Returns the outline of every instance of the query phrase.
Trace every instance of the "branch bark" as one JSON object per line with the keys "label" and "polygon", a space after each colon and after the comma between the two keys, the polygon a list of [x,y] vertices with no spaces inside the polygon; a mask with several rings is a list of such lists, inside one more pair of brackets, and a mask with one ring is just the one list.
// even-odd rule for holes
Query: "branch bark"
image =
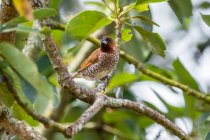
{"label": "branch bark", "polygon": [[[132,64],[139,70],[144,74],[158,80],[163,83],[168,85],[176,87],[184,91],[190,96],[192,96],[198,99],[202,100],[207,103],[210,104],[210,96],[203,93],[199,91],[195,90],[184,84],[178,82],[172,79],[170,79],[159,74],[150,70],[145,68],[143,64],[130,55],[121,50],[120,52],[120,56],[124,59],[129,63]],[[52,22],[48,24],[50,25],[49,26],[55,29],[65,30],[65,26],[63,24],[55,23],[57,22]],[[97,46],[100,46],[100,43],[98,39],[93,37],[88,36],[86,40],[90,41],[91,42]],[[116,41],[119,45],[120,40],[121,39],[118,39]],[[117,34],[118,38],[120,38],[120,36],[119,31]],[[118,28],[117,26],[116,29]]]}
{"label": "branch bark", "polygon": [[39,132],[35,131],[32,127],[27,124],[26,122],[17,120],[18,119],[13,118],[6,106],[5,106],[2,104],[0,104],[0,125],[4,127],[4,128],[7,132],[15,134],[17,136],[23,140],[47,140],[46,138],[42,136]]}
{"label": "branch bark", "polygon": [[[17,16],[18,16],[18,15],[10,0],[2,0],[2,2],[0,6],[1,6],[0,9],[0,22],[1,24],[5,23],[14,18]],[[5,42],[9,42],[13,44],[15,43],[15,32],[8,32],[10,33],[6,33],[0,34],[0,42],[7,41]]]}
{"label": "branch bark", "polygon": [[[88,103],[92,103],[97,99],[97,95],[94,90],[85,88],[80,86],[73,81],[66,67],[65,67],[61,57],[55,44],[53,40],[49,35],[44,41],[45,47],[48,55],[54,68],[57,73],[58,77],[58,80],[61,86],[65,88],[65,89],[70,92],[68,93],[83,101]],[[130,109],[136,112],[141,113],[147,116],[152,119],[156,122],[162,125],[170,130],[181,139],[185,139],[186,140],[190,139],[190,138],[184,131],[179,128],[169,120],[163,115],[152,109],[143,105],[144,104],[139,104],[128,100],[118,99],[111,98],[104,95],[106,97],[104,103],[105,106],[120,108]]]}
{"label": "branch bark", "polygon": [[[35,112],[31,111],[29,107],[20,100],[16,94],[15,90],[11,90],[14,95],[15,99],[25,111],[35,119],[43,123],[45,126],[53,128],[63,133],[64,131],[66,136],[72,136],[82,129],[84,124],[96,114],[104,105],[107,106],[112,107],[129,109],[134,111],[145,115],[164,126],[170,130],[181,139],[190,139],[190,137],[174,124],[163,115],[147,107],[142,104],[136,103],[128,100],[120,99],[116,99],[108,97],[102,94],[101,95],[97,94],[94,90],[82,87],[74,82],[67,69],[63,62],[58,50],[51,36],[45,36],[47,37],[43,40],[46,51],[56,72],[58,76],[58,80],[62,88],[63,88],[67,91],[72,95],[81,100],[88,103],[92,104],[89,109],[87,109],[81,117],[72,125],[67,128],[53,121],[35,113]],[[118,18],[116,18],[116,40],[118,47],[121,39],[121,26],[120,22]]]}
{"label": "branch bark", "polygon": [[69,137],[71,137],[77,133],[83,128],[84,124],[88,122],[91,118],[101,110],[104,105],[105,97],[105,96],[101,94],[102,95],[98,95],[94,103],[81,115],[79,119],[67,128],[66,132]]}

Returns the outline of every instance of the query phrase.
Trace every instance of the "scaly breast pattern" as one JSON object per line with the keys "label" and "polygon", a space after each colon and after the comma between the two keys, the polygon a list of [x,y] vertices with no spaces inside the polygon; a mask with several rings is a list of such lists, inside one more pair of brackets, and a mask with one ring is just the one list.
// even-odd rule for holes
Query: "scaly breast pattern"
{"label": "scaly breast pattern", "polygon": [[119,53],[117,52],[111,53],[107,53],[101,52],[101,54],[100,54],[98,63],[96,63],[87,68],[82,71],[82,74],[85,79],[90,80],[94,79],[99,80],[103,78],[108,74],[113,71],[116,67],[117,64],[119,60]]}

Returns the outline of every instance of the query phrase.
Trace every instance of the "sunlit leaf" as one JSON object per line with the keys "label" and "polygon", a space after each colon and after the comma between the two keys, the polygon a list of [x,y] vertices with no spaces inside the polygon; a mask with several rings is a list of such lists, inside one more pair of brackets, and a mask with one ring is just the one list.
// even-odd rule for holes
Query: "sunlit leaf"
{"label": "sunlit leaf", "polygon": [[27,57],[15,47],[7,43],[1,43],[0,46],[0,54],[15,70],[28,82],[38,91],[43,94],[49,97],[53,97],[55,94],[53,87],[46,81],[46,79],[40,75],[36,66],[33,62],[32,60]]}
{"label": "sunlit leaf", "polygon": [[164,57],[165,55],[164,50],[165,52],[166,47],[164,42],[160,35],[157,33],[153,33],[148,31],[144,29],[139,26],[134,26],[135,29],[141,34],[144,39],[148,44],[148,45],[154,53],[155,53],[159,55]]}
{"label": "sunlit leaf", "polygon": [[51,8],[40,8],[42,9],[37,9],[33,11],[34,18],[40,20],[41,19],[48,18],[49,17],[58,15],[58,13],[55,9]]}
{"label": "sunlit leaf", "polygon": [[13,103],[11,110],[12,108],[12,113],[17,119],[26,121],[28,123],[32,126],[37,126],[38,124],[39,123],[35,120],[24,111],[23,108],[21,108],[15,101],[14,104]]}
{"label": "sunlit leaf", "polygon": [[210,15],[207,15],[201,14],[203,20],[210,28]]}
{"label": "sunlit leaf", "polygon": [[126,42],[130,41],[133,35],[131,29],[124,28],[123,30],[122,28],[122,40]]}
{"label": "sunlit leaf", "polygon": [[84,11],[75,16],[73,19],[71,19],[67,25],[66,31],[72,36],[76,38],[77,38],[81,39],[86,37],[94,32],[99,29],[111,23],[112,22],[105,14],[98,11],[94,11],[86,10],[88,11]]}
{"label": "sunlit leaf", "polygon": [[141,12],[149,10],[148,8],[148,4],[153,3],[167,1],[165,0],[137,0],[136,4],[135,9],[136,10],[139,12]]}
{"label": "sunlit leaf", "polygon": [[121,16],[130,11],[135,7],[136,3],[132,3],[132,4],[124,6],[122,11],[119,15]]}
{"label": "sunlit leaf", "polygon": [[159,2],[168,1],[166,0],[137,0],[137,5],[140,4],[146,4]]}
{"label": "sunlit leaf", "polygon": [[1,83],[0,86],[0,98],[1,96],[0,101],[2,102],[7,106],[9,107],[12,106],[13,102],[14,104],[14,99],[12,95],[8,89],[7,88],[5,84]]}
{"label": "sunlit leaf", "polygon": [[139,12],[149,11],[147,10],[149,10],[148,5],[149,4],[139,4],[135,6],[135,10]]}
{"label": "sunlit leaf", "polygon": [[24,16],[25,18],[29,20],[33,20],[33,15],[32,8],[28,0],[13,0],[14,7],[15,7],[20,16]]}

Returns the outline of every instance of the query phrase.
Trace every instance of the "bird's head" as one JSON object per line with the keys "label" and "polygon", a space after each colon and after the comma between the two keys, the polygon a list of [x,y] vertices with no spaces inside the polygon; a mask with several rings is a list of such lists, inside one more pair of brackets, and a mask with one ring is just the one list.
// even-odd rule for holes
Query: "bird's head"
{"label": "bird's head", "polygon": [[110,52],[114,50],[115,50],[116,46],[115,42],[112,38],[105,36],[104,36],[100,38],[101,44],[101,50],[105,52]]}

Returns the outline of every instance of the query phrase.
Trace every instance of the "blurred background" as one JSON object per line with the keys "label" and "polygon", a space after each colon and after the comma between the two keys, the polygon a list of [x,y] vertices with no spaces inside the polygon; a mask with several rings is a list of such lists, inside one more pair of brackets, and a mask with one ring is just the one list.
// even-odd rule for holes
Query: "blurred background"
{"label": "blurred background", "polygon": [[[131,19],[127,21],[129,24],[138,25],[149,31],[160,34],[166,45],[165,57],[162,57],[152,52],[150,47],[139,33],[128,25],[123,25],[123,36],[121,45],[121,49],[134,57],[140,62],[144,63],[145,67],[166,77],[187,85],[203,93],[210,94],[210,67],[209,63],[210,57],[210,27],[202,20],[202,15],[210,15],[210,0],[170,0],[156,3],[150,3],[148,11],[138,12],[135,10],[130,11],[126,16],[145,16],[156,22],[159,26],[152,25],[138,19]],[[205,139],[210,140],[210,106],[184,93],[178,88],[166,85],[148,76],[143,74],[131,64],[121,58],[116,70],[106,90],[106,94],[112,97],[129,99],[133,101],[140,102],[158,111],[177,124],[183,130],[197,140]],[[49,82],[46,86],[47,91],[53,91],[53,97],[49,98],[41,94],[30,84],[20,76],[16,75],[19,80],[18,87],[34,110],[48,117],[64,124],[74,121],[90,106],[62,92],[57,81],[56,75],[46,54],[40,42],[40,37],[35,34],[31,35],[33,40],[26,39],[29,34],[21,31],[17,31],[16,36],[16,46],[20,50],[36,64],[42,78]],[[72,138],[72,140],[166,140],[177,140],[180,139],[172,134],[166,129],[145,116],[137,114],[128,110],[105,108],[86,124],[84,129]],[[62,28],[54,28],[52,34],[54,39],[70,72],[74,72],[85,59],[97,46],[86,40],[78,41]],[[85,10],[95,10],[103,12],[108,16],[111,14],[101,0],[51,0],[49,5],[59,11],[59,15],[53,18],[54,21],[64,26],[77,14]],[[27,115],[20,107],[13,104],[11,108],[13,109],[13,114],[18,118],[26,121],[33,126],[39,128],[49,140],[66,140],[63,135],[52,130],[46,131],[42,126]],[[97,38],[103,35],[114,37],[114,24],[111,24],[90,35]],[[76,79],[75,81],[86,87],[93,88],[98,84],[93,81],[89,81],[81,79]],[[134,0],[120,0],[120,7],[136,2]],[[107,0],[107,4],[112,8],[115,8],[111,0]],[[38,28],[37,26],[28,23],[23,26]]]}

